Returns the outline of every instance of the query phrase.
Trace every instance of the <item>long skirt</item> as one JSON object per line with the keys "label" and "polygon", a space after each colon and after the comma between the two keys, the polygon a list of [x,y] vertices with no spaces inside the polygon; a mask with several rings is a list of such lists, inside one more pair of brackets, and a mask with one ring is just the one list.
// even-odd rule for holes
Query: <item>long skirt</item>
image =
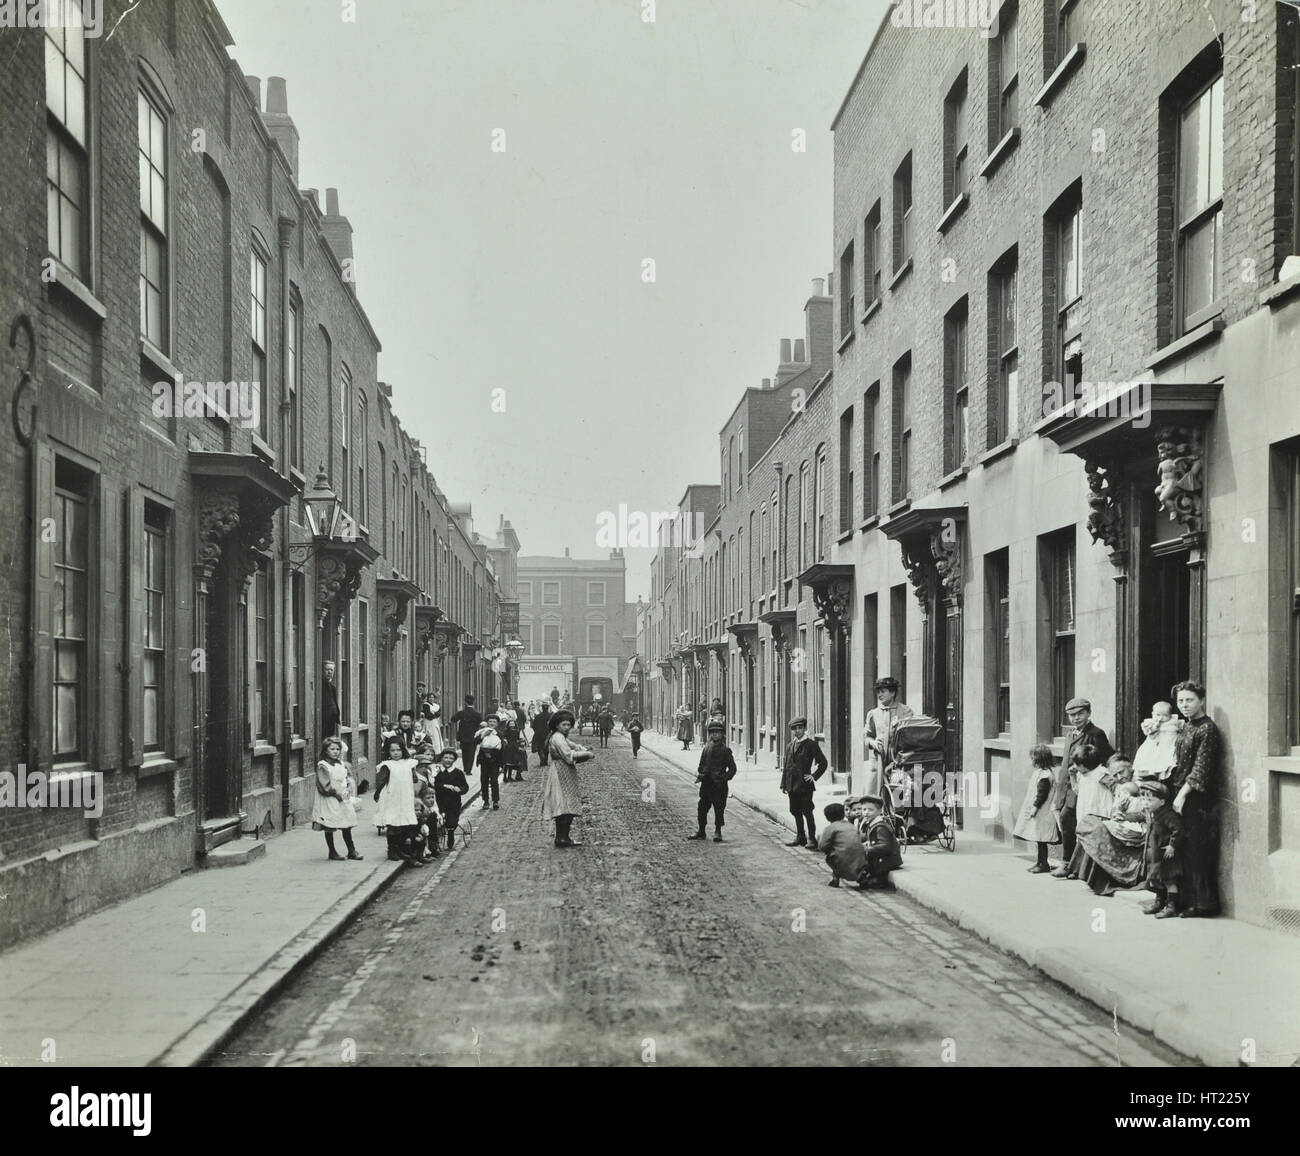
{"label": "long skirt", "polygon": [[1142,844],[1128,844],[1118,839],[1102,824],[1082,836],[1076,846],[1076,857],[1080,851],[1083,855],[1078,864],[1080,877],[1098,894],[1108,886],[1131,888],[1141,886],[1143,881],[1144,849]]}
{"label": "long skirt", "polygon": [[1202,792],[1193,791],[1188,795],[1182,811],[1184,838],[1178,854],[1182,875],[1182,902],[1185,907],[1193,907],[1208,914],[1218,914],[1220,907],[1217,877],[1219,842],[1219,821],[1217,801],[1210,799]]}
{"label": "long skirt", "polygon": [[566,815],[576,815],[581,813],[580,785],[577,769],[559,759],[554,759],[550,762],[542,796],[542,817],[545,822]]}

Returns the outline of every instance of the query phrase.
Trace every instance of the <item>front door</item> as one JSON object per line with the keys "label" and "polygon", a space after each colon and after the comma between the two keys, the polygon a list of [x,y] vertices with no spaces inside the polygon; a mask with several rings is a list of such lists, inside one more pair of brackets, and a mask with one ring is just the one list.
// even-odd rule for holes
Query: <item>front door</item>
{"label": "front door", "polygon": [[1158,546],[1146,549],[1141,578],[1142,609],[1139,615],[1138,684],[1138,717],[1148,717],[1152,703],[1163,700],[1173,703],[1172,685],[1189,677],[1191,650],[1190,594],[1191,572],[1188,565],[1189,555],[1185,548],[1169,549]]}
{"label": "front door", "polygon": [[231,818],[237,825],[242,797],[242,734],[244,723],[245,680],[243,671],[244,605],[239,593],[242,585],[231,576],[228,550],[215,567],[209,586],[204,613],[205,659],[204,717],[203,770],[200,822],[210,822]]}

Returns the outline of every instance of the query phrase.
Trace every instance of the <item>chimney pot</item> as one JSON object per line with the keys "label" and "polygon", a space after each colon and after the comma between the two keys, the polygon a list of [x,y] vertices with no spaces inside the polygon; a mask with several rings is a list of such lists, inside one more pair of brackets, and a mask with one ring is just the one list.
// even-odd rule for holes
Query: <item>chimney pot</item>
{"label": "chimney pot", "polygon": [[285,78],[275,76],[267,78],[266,105],[265,112],[270,113],[288,114],[287,101],[287,87]]}
{"label": "chimney pot", "polygon": [[802,337],[794,340],[793,360],[798,363],[803,363],[807,360],[805,354],[805,341]]}
{"label": "chimney pot", "polygon": [[261,78],[251,75],[245,75],[245,82],[253,98],[255,106],[261,111]]}
{"label": "chimney pot", "polygon": [[772,387],[772,378],[762,378],[762,390],[770,390]]}
{"label": "chimney pot", "polygon": [[337,188],[326,188],[326,214],[330,216],[339,216],[339,201]]}
{"label": "chimney pot", "polygon": [[785,364],[790,363],[792,359],[791,354],[791,339],[781,339],[780,344],[780,363]]}
{"label": "chimney pot", "polygon": [[812,281],[812,296],[824,296],[824,289],[825,281],[821,278],[814,278]]}

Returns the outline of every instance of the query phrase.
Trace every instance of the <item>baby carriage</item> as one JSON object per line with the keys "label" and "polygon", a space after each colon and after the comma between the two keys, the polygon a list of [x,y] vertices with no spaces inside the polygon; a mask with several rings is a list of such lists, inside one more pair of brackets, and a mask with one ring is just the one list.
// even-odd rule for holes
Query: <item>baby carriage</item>
{"label": "baby carriage", "polygon": [[900,844],[937,842],[948,851],[955,851],[956,799],[947,780],[945,761],[945,734],[943,726],[935,719],[924,716],[917,716],[899,721],[892,730],[890,747],[891,761],[883,775],[888,789],[884,792],[905,835],[900,837]]}

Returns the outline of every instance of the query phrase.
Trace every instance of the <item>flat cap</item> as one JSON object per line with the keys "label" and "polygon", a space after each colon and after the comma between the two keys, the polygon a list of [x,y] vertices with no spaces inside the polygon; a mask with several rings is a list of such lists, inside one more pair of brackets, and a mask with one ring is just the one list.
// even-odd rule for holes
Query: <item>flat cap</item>
{"label": "flat cap", "polygon": [[806,717],[801,716],[792,720],[789,724],[790,729],[793,729],[797,727],[807,727],[807,721]]}
{"label": "flat cap", "polygon": [[1091,711],[1092,707],[1088,699],[1081,697],[1075,697],[1067,702],[1065,710],[1070,711],[1077,709],[1085,709]]}

